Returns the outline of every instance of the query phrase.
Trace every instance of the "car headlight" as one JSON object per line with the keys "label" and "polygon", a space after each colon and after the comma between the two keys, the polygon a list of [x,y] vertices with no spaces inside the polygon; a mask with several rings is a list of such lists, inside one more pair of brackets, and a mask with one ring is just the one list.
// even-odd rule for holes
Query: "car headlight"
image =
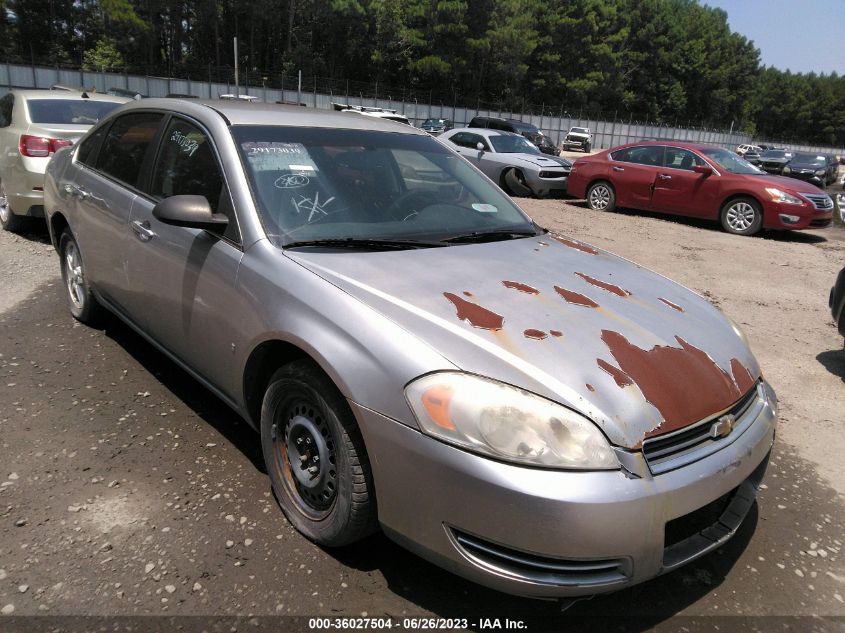
{"label": "car headlight", "polygon": [[424,376],[409,384],[405,391],[406,397],[423,431],[428,435],[469,450],[509,462],[549,468],[596,470],[619,469],[619,463],[611,447],[597,426],[584,417],[560,405],[520,389],[482,377],[456,372],[442,372]]}
{"label": "car headlight", "polygon": [[765,190],[771,197],[772,201],[777,202],[791,204],[804,204],[801,199],[782,190],[777,188],[766,188]]}
{"label": "car headlight", "polygon": [[819,169],[814,172],[816,176],[821,176],[825,175],[826,171],[827,170],[821,169]]}
{"label": "car headlight", "polygon": [[783,169],[783,174],[790,174],[792,170],[791,169],[789,166],[785,166]]}

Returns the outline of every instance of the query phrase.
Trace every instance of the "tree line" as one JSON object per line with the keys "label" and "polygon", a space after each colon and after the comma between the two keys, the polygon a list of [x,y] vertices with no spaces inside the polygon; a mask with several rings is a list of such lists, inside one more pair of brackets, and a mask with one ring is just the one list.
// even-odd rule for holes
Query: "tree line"
{"label": "tree line", "polygon": [[[0,49],[6,60],[183,77],[228,79],[234,64],[233,36],[239,39],[239,66],[255,80],[260,77],[271,86],[279,75],[302,71],[304,75],[378,84],[395,93],[429,95],[443,103],[462,105],[482,104],[508,110],[544,106],[550,112],[580,110],[671,125],[732,126],[763,138],[845,145],[845,78],[835,75],[797,74],[760,66],[760,51],[745,36],[731,31],[724,11],[689,0],[251,0],[0,0]],[[832,42],[819,50],[836,50]]]}

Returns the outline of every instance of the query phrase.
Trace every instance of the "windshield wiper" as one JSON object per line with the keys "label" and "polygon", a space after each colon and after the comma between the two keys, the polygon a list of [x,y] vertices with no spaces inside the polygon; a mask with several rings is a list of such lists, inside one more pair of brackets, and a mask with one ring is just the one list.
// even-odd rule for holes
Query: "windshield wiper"
{"label": "windshield wiper", "polygon": [[286,244],[283,248],[306,247],[317,247],[363,249],[380,250],[402,250],[419,248],[440,247],[445,246],[443,242],[432,241],[370,238],[327,238],[320,239],[296,241]]}
{"label": "windshield wiper", "polygon": [[538,235],[538,231],[514,230],[497,230],[495,231],[480,231],[453,236],[443,240],[443,242],[450,243],[476,243],[515,239],[526,237],[533,237]]}

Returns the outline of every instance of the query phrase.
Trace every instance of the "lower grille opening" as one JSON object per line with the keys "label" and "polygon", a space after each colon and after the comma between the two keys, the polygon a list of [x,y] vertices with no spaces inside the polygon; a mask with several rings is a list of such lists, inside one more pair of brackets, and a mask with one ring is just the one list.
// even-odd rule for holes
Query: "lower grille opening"
{"label": "lower grille opening", "polygon": [[758,487],[764,475],[769,459],[768,454],[747,479],[736,488],[708,504],[688,514],[668,522],[665,526],[663,563],[664,571],[675,568],[719,546],[734,534],[741,524],[754,503]]}
{"label": "lower grille opening", "polygon": [[452,534],[457,545],[470,560],[486,568],[535,583],[560,586],[581,586],[614,584],[627,581],[630,575],[630,565],[626,559],[575,560],[549,557],[508,548],[453,529]]}
{"label": "lower grille opening", "polygon": [[668,548],[698,534],[705,529],[717,522],[731,501],[737,489],[734,489],[710,503],[688,514],[668,522],[665,527],[665,534],[664,547]]}
{"label": "lower grille opening", "polygon": [[809,223],[811,227],[815,227],[822,228],[830,226],[833,223],[831,218],[826,219],[821,219],[813,220]]}

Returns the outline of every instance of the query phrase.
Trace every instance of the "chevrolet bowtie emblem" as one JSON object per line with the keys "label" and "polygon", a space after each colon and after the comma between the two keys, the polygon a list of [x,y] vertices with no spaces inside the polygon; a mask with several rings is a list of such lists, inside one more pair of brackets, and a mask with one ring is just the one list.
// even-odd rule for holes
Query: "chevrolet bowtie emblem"
{"label": "chevrolet bowtie emblem", "polygon": [[735,416],[731,414],[728,414],[721,417],[710,427],[709,436],[714,439],[721,437],[725,437],[731,433],[736,420]]}

